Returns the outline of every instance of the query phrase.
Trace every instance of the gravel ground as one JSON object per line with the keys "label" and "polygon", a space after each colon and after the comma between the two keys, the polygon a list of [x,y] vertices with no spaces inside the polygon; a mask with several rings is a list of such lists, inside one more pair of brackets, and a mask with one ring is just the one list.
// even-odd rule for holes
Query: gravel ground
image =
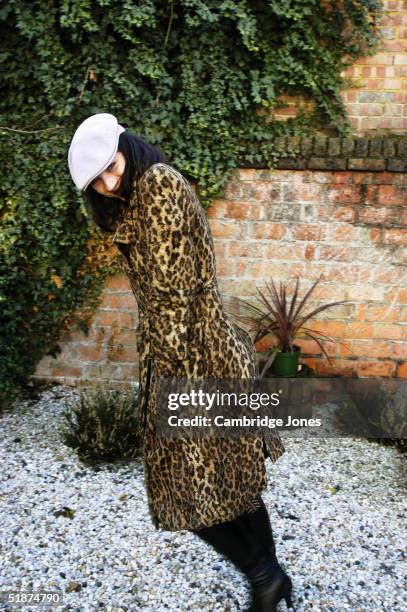
{"label": "gravel ground", "polygon": [[[55,385],[43,391],[38,400],[20,401],[11,412],[0,418],[1,435],[0,446],[2,466],[0,477],[0,590],[49,590],[63,593],[63,607],[40,609],[132,611],[238,611],[246,609],[249,600],[249,588],[244,576],[201,540],[187,531],[175,532],[155,531],[148,516],[141,459],[95,470],[84,466],[73,451],[61,443],[58,431],[64,399],[76,397],[75,389]],[[293,604],[296,611],[407,611],[406,573],[407,512],[405,459],[393,448],[357,439],[306,440],[286,438],[286,453],[274,465],[267,459],[268,489],[262,493],[273,525],[279,561],[293,579]],[[74,510],[71,517],[56,513],[65,507]],[[18,609],[0,604],[0,610]],[[34,605],[22,610],[39,610]]]}

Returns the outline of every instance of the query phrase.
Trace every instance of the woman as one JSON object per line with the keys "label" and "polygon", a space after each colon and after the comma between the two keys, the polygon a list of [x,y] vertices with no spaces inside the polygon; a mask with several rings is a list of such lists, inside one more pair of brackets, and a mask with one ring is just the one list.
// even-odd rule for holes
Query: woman
{"label": "woman", "polygon": [[119,249],[119,264],[128,277],[138,304],[139,316],[137,343],[140,356],[140,414],[143,426],[145,482],[150,514],[155,527],[171,531],[190,530],[230,560],[249,578],[252,588],[252,611],[271,611],[283,597],[290,605],[292,583],[277,561],[269,517],[260,493],[266,486],[265,457],[275,462],[285,451],[279,436],[243,438],[169,439],[157,437],[155,426],[158,377],[241,379],[258,377],[254,346],[247,332],[231,322],[225,312],[216,281],[214,248],[207,218],[191,185],[181,173],[168,164],[160,151],[127,132],[112,114],[100,113],[87,118],[76,130],[69,149],[68,162],[73,182],[84,192],[95,222],[102,229],[113,234],[113,241]]}

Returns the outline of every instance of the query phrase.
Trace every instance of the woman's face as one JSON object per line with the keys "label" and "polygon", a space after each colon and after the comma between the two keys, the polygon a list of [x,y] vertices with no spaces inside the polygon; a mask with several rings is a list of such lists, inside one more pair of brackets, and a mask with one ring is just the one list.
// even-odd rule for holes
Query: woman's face
{"label": "woman's face", "polygon": [[120,193],[122,177],[126,166],[126,159],[120,151],[118,151],[110,165],[92,181],[91,185],[94,190],[101,195],[108,197],[125,199]]}

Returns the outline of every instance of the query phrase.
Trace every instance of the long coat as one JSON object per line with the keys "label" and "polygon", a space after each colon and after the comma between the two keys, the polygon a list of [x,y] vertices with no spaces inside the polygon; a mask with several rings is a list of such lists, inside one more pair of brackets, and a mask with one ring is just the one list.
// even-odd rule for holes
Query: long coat
{"label": "long coat", "polygon": [[249,508],[254,497],[266,487],[265,457],[275,461],[286,451],[278,434],[262,437],[204,438],[200,440],[158,437],[155,428],[155,414],[157,399],[157,377],[209,378],[255,378],[258,374],[254,346],[248,333],[230,320],[225,310],[217,284],[213,241],[205,213],[192,187],[180,173],[167,164],[158,163],[151,166],[134,185],[128,206],[123,207],[116,226],[113,240],[119,250],[119,265],[128,277],[138,305],[139,324],[136,332],[140,372],[139,415],[143,424],[145,486],[151,520],[155,527],[170,531],[191,530],[230,520]]}

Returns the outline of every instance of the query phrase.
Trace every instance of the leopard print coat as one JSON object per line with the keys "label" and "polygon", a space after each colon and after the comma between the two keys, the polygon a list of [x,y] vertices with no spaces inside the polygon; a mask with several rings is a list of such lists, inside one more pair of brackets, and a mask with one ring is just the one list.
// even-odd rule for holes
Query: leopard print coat
{"label": "leopard print coat", "polygon": [[170,531],[193,530],[230,520],[248,509],[256,495],[266,487],[265,457],[275,461],[286,451],[278,434],[264,437],[203,438],[199,440],[157,437],[155,426],[155,414],[157,399],[157,377],[212,378],[252,378],[258,375],[254,346],[248,333],[229,320],[217,286],[214,247],[206,215],[192,187],[180,173],[167,164],[157,163],[150,167],[134,185],[130,200],[120,213],[113,238],[118,250],[119,265],[128,277],[138,305],[139,323],[137,330],[140,376],[139,415],[143,424],[145,486],[151,520],[155,527]]}

